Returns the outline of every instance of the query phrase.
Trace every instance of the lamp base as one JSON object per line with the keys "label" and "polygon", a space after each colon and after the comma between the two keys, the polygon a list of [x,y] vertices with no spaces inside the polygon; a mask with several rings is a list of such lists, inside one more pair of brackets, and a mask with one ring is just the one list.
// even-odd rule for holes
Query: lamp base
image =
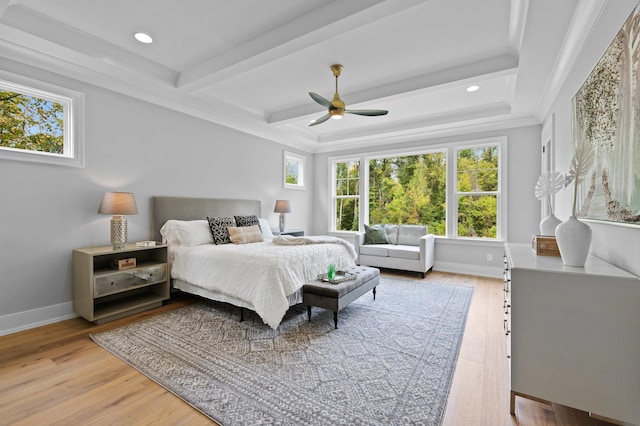
{"label": "lamp base", "polygon": [[285,217],[284,213],[280,213],[279,220],[279,226],[280,232],[284,232],[286,228],[285,225]]}
{"label": "lamp base", "polygon": [[121,215],[114,215],[111,220],[111,242],[114,250],[124,249],[127,241],[127,221],[125,216]]}

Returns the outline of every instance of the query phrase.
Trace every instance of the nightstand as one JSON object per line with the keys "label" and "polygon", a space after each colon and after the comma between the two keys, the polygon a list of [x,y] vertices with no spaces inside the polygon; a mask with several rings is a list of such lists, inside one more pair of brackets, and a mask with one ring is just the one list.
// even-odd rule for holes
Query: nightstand
{"label": "nightstand", "polygon": [[[75,312],[86,319],[99,324],[162,305],[163,301],[169,299],[170,293],[169,275],[167,260],[167,245],[138,247],[134,244],[127,244],[124,249],[114,250],[111,246],[86,248],[73,250],[73,304]],[[115,269],[111,262],[123,259],[135,259],[135,266],[125,269]]]}
{"label": "nightstand", "polygon": [[287,229],[283,232],[278,231],[280,230],[274,230],[273,233],[275,235],[286,235],[299,237],[304,236],[304,230],[298,229]]}

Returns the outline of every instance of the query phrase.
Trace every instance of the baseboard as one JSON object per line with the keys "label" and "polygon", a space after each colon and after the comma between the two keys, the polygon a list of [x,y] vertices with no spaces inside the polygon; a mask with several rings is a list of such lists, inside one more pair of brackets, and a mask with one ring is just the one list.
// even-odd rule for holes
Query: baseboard
{"label": "baseboard", "polygon": [[433,269],[437,271],[462,274],[482,276],[492,278],[503,278],[503,267],[474,265],[468,264],[449,262],[444,262],[435,260]]}
{"label": "baseboard", "polygon": [[44,325],[53,323],[72,318],[77,316],[73,311],[73,302],[63,303],[21,312],[0,316],[0,336],[10,334]]}
{"label": "baseboard", "polygon": [[[67,302],[36,309],[0,316],[0,336],[10,334],[44,325],[53,323],[72,318],[77,316],[73,311],[73,306],[72,302]],[[438,271],[496,278],[502,278],[503,268],[464,264],[460,263],[436,261],[433,269]]]}

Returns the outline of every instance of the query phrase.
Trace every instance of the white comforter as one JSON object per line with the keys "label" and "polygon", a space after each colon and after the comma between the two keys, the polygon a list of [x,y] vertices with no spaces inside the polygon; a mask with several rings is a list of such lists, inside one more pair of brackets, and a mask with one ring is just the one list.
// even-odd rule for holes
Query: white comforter
{"label": "white comforter", "polygon": [[289,306],[287,297],[300,289],[305,282],[315,279],[317,275],[326,272],[329,264],[333,262],[338,270],[354,265],[355,258],[353,249],[348,242],[337,238],[332,242],[326,237],[319,238],[317,243],[313,243],[313,237],[306,237],[304,244],[294,244],[278,245],[270,241],[238,245],[231,244],[219,245],[209,244],[172,249],[171,277],[206,290],[215,291],[245,301],[252,306],[266,324],[275,329],[281,321]]}

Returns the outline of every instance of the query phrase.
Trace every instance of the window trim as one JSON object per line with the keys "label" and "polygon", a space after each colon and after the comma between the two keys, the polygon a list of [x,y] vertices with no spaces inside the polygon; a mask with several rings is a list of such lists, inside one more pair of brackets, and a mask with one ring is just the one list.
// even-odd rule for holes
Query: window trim
{"label": "window trim", "polygon": [[[447,224],[446,235],[436,237],[464,241],[493,242],[503,242],[507,240],[507,217],[506,213],[507,195],[507,167],[505,159],[507,158],[507,136],[496,136],[487,138],[464,140],[447,143],[426,145],[421,147],[403,148],[391,150],[364,152],[356,154],[329,156],[328,160],[329,178],[329,233],[337,233],[354,234],[354,231],[348,231],[336,230],[335,215],[336,186],[335,163],[339,162],[354,161],[360,161],[360,193],[359,232],[364,231],[364,224],[368,222],[368,184],[369,174],[368,165],[370,159],[425,154],[440,152],[446,152],[446,201],[447,205],[446,218]],[[462,237],[457,235],[457,152],[463,149],[476,148],[495,145],[499,146],[498,162],[499,178],[498,183],[496,219],[497,238],[480,238]]]}
{"label": "window trim", "polygon": [[12,160],[78,167],[84,167],[84,137],[83,132],[84,94],[67,88],[35,80],[0,70],[0,87],[6,90],[54,101],[64,105],[64,136],[63,154],[50,153],[3,147],[0,147],[0,160]]}

